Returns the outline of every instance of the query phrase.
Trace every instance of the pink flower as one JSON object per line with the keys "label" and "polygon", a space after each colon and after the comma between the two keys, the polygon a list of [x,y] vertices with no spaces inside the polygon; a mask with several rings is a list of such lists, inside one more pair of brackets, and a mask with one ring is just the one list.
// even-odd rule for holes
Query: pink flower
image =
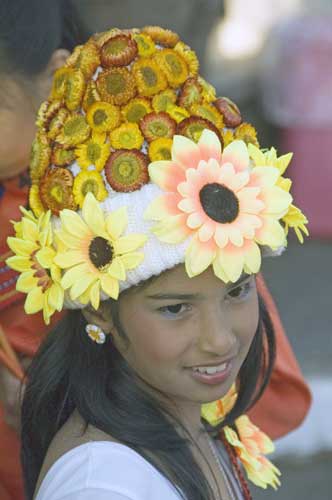
{"label": "pink flower", "polygon": [[153,231],[159,239],[167,243],[176,244],[192,237],[186,252],[185,263],[187,272],[190,277],[200,274],[212,264],[216,276],[225,282],[237,280],[244,270],[248,274],[258,272],[261,264],[261,253],[258,245],[266,245],[274,249],[286,245],[285,232],[279,221],[288,210],[293,197],[275,184],[280,176],[277,168],[264,166],[252,168],[247,147],[243,141],[235,141],[226,147],[222,153],[219,138],[211,130],[205,130],[197,144],[184,136],[174,136],[171,161],[152,162],[149,166],[150,179],[166,192],[151,203],[145,214],[145,218],[157,221]]}

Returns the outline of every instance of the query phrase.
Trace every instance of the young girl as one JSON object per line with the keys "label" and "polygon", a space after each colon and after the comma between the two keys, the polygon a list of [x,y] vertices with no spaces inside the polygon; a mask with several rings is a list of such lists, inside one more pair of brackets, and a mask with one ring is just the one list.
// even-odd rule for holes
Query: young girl
{"label": "young girl", "polygon": [[[48,96],[51,88],[54,72],[65,63],[66,59],[75,46],[85,41],[88,37],[76,11],[69,0],[28,0],[0,0],[0,228],[0,329],[19,357],[23,369],[29,362],[47,330],[40,314],[27,319],[24,309],[24,297],[15,288],[17,273],[9,269],[4,263],[10,252],[5,239],[14,233],[10,221],[19,216],[19,205],[26,206],[28,201],[28,187],[30,180],[27,172],[31,145],[36,130],[35,121],[39,106]],[[2,364],[3,357],[1,355],[0,368],[0,500],[21,500],[23,496],[19,459],[19,440],[15,431],[19,426],[19,412],[18,399],[19,381]],[[3,345],[0,339],[0,350]]]}
{"label": "young girl", "polygon": [[16,237],[7,239],[14,256],[6,260],[8,265],[21,273],[16,288],[28,294],[25,304],[27,314],[42,311],[46,323],[63,307],[83,310],[69,313],[55,332],[49,335],[31,367],[23,407],[23,462],[28,498],[48,499],[137,498],[251,498],[238,458],[252,480],[262,487],[278,485],[278,471],[262,454],[272,450],[272,443],[243,414],[263,392],[271,373],[274,354],[274,331],[263,301],[256,295],[255,276],[260,268],[262,255],[279,252],[285,245],[289,226],[305,231],[305,217],[291,203],[288,180],[282,176],[291,157],[277,157],[275,150],[261,152],[253,127],[244,123],[236,106],[226,98],[217,98],[213,88],[198,75],[198,62],[194,53],[171,32],[154,26],[140,30],[113,30],[95,36],[76,50],[55,76],[50,99],[41,106],[37,121],[39,128],[33,147],[31,170],[30,211],[23,210],[22,220],[15,225]]}

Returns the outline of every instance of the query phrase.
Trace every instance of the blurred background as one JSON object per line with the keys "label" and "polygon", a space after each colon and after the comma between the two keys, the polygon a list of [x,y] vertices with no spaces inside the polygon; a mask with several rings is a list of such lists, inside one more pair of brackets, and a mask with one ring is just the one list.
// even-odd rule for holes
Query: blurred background
{"label": "blurred background", "polygon": [[218,95],[230,97],[239,105],[245,120],[253,123],[258,131],[261,147],[276,145],[279,153],[293,151],[295,155],[287,174],[292,178],[295,201],[303,210],[309,219],[310,238],[302,246],[291,237],[289,247],[281,259],[268,259],[264,264],[264,274],[277,303],[289,337],[303,371],[312,389],[314,401],[312,410],[301,428],[278,442],[274,459],[283,472],[283,484],[278,492],[253,491],[254,499],[310,500],[315,499],[326,500],[331,498],[332,446],[331,418],[332,408],[332,228],[331,194],[332,190],[332,0],[154,0],[76,0],[91,32],[113,27],[140,27],[146,24],[159,24],[174,30],[197,52],[202,63],[201,74],[216,87]]}

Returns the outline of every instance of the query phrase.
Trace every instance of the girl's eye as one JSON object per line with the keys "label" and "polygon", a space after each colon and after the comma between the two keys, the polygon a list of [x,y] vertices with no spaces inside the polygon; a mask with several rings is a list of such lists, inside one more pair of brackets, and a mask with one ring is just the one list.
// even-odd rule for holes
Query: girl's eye
{"label": "girl's eye", "polygon": [[253,285],[251,281],[247,281],[247,282],[233,289],[228,292],[228,296],[233,299],[238,300],[242,300],[246,298],[250,293],[250,292],[253,287]]}
{"label": "girl's eye", "polygon": [[169,318],[175,318],[179,316],[185,312],[190,308],[189,304],[180,303],[178,304],[164,306],[158,309],[163,315]]}

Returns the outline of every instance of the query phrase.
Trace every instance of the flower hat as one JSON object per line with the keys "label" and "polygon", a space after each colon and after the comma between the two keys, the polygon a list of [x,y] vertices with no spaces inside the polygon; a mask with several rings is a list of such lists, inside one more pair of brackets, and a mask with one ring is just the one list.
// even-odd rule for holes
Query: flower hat
{"label": "flower hat", "polygon": [[90,303],[97,309],[100,301],[109,297],[117,299],[119,292],[180,263],[184,263],[189,277],[197,276],[211,265],[216,276],[225,282],[235,282],[243,272],[258,273],[265,251],[277,252],[286,245],[287,232],[292,226],[301,241],[307,232],[305,215],[293,204],[290,192],[291,180],[282,177],[291,159],[291,154],[278,157],[275,149],[261,151],[254,126],[244,122],[237,106],[225,97],[217,97],[214,88],[199,75],[199,62],[194,52],[171,31],[153,25],[142,29],[124,30],[115,29],[92,36],[86,44],[77,47],[62,68],[56,72],[49,99],[41,105],[37,119],[38,131],[32,147],[30,170],[32,182],[29,198],[30,211],[23,210],[22,221],[16,225],[16,235],[7,241],[15,255],[8,259],[7,264],[21,273],[16,287],[27,295],[25,306],[27,314],[42,310],[47,324],[54,312],[66,307],[83,307]]}
{"label": "flower hat", "polygon": [[[50,96],[41,106],[37,118],[37,133],[32,146],[30,173],[32,183],[29,196],[29,210],[23,209],[21,221],[14,223],[15,235],[7,240],[13,255],[7,259],[7,265],[20,273],[16,288],[27,295],[24,308],[29,315],[42,310],[46,324],[55,312],[67,308],[83,308],[90,304],[97,310],[101,300],[118,298],[120,292],[179,264],[184,264],[189,278],[198,275],[211,266],[215,275],[224,282],[235,282],[243,272],[250,274],[259,272],[262,254],[276,254],[286,246],[289,228],[293,228],[302,243],[308,220],[292,202],[291,181],[283,176],[291,160],[291,154],[278,157],[275,149],[261,150],[253,125],[244,122],[237,105],[227,98],[217,96],[214,88],[199,75],[199,63],[195,53],[171,31],[153,25],[141,29],[125,30],[114,29],[92,36],[87,43],[76,48],[63,67],[56,72]],[[216,418],[220,409],[217,404],[212,411]],[[232,434],[228,441],[237,441]]]}

